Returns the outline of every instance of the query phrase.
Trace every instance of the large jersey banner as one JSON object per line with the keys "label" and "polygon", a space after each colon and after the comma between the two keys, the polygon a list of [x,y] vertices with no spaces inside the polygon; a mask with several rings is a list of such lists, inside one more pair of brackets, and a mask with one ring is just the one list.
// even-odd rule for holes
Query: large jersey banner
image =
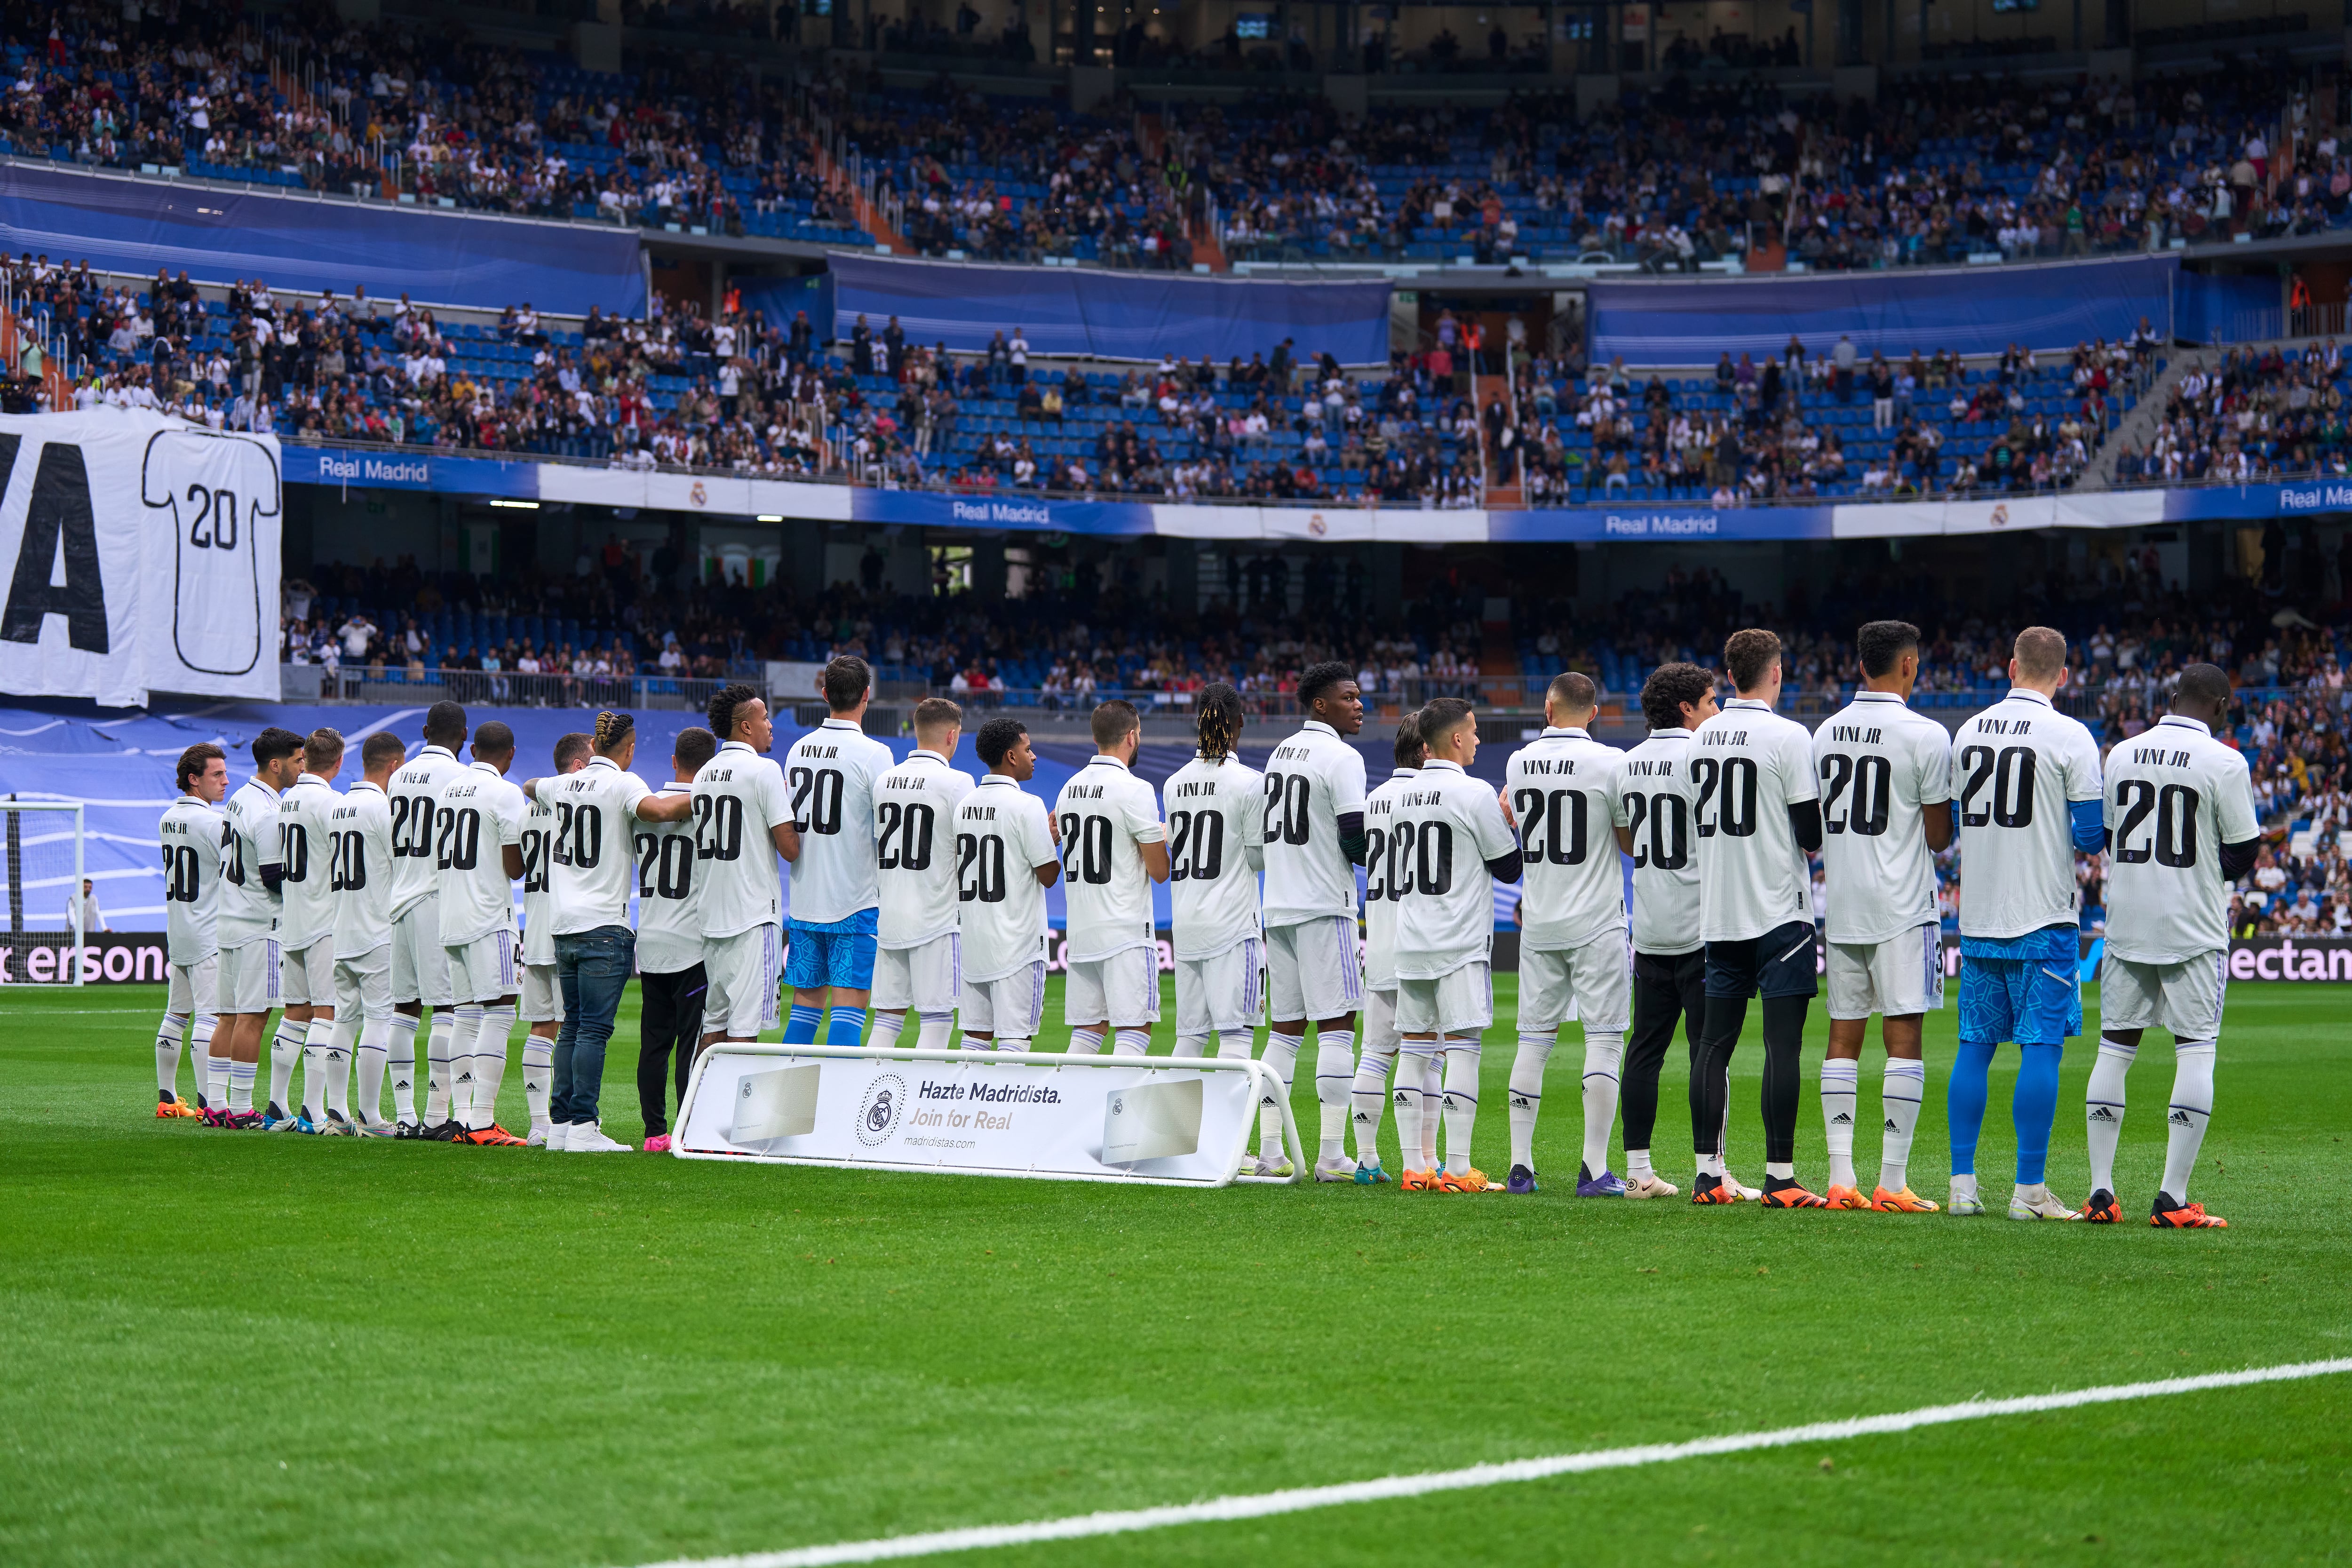
{"label": "large jersey banner", "polygon": [[716,1045],[698,1060],[671,1149],[678,1157],[1048,1178],[1221,1186],[1234,1180],[1255,1137],[1262,1096],[1284,1106],[1286,1141],[1295,1171],[1306,1166],[1278,1081],[1257,1061],[736,1044]]}
{"label": "large jersey banner", "polygon": [[278,444],[274,437],[216,432],[158,415],[100,410],[46,416],[0,416],[0,569],[7,592],[0,619],[0,689],[15,694],[86,697],[110,706],[142,707],[151,690],[275,700],[279,693],[278,649],[282,489]]}

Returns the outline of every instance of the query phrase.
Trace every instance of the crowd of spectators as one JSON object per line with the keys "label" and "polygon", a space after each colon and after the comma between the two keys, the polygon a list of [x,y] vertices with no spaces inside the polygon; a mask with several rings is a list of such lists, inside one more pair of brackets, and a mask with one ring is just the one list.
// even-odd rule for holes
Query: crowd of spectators
{"label": "crowd of spectators", "polygon": [[2352,472],[2345,410],[2347,388],[2352,382],[2343,348],[2331,339],[2299,348],[2243,346],[2200,357],[2187,366],[2167,393],[2160,425],[2148,440],[2130,445],[2118,456],[2114,477],[2119,485],[2211,481],[2241,483]]}

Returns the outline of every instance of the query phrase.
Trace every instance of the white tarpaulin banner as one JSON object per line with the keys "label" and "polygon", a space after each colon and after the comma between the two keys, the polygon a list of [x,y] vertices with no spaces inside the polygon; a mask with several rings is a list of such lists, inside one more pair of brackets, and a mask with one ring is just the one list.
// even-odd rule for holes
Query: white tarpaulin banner
{"label": "white tarpaulin banner", "polygon": [[1066,1179],[1220,1186],[1234,1179],[1245,1152],[1253,1148],[1262,1095],[1283,1106],[1286,1143],[1296,1171],[1306,1165],[1278,1080],[1257,1061],[727,1044],[712,1047],[698,1062],[671,1148],[679,1157]]}
{"label": "white tarpaulin banner", "polygon": [[110,706],[143,706],[151,690],[277,700],[282,489],[278,446],[274,437],[215,432],[158,415],[109,409],[46,416],[0,416],[0,570],[7,574],[5,612],[0,612],[0,688],[13,694],[88,697]]}

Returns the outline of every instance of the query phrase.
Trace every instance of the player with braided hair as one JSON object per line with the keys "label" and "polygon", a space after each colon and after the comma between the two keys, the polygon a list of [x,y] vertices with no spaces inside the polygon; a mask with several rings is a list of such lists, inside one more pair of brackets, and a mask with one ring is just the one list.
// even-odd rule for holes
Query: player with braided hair
{"label": "player with braided hair", "polygon": [[1239,693],[1230,685],[1216,682],[1197,693],[1197,755],[1164,782],[1161,799],[1168,830],[1171,921],[1176,965],[1177,1056],[1205,1056],[1212,1034],[1219,1039],[1217,1056],[1246,1058],[1264,1006],[1263,948],[1258,877],[1265,859],[1264,775],[1241,761],[1236,751],[1244,714]]}

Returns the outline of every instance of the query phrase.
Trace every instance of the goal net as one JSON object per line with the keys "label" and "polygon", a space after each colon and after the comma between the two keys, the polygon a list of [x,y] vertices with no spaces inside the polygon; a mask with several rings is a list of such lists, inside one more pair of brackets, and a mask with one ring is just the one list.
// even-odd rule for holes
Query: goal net
{"label": "goal net", "polygon": [[12,795],[0,801],[0,874],[5,874],[5,927],[0,933],[0,984],[80,984],[84,967],[74,956],[83,944],[84,816],[79,802],[25,801]]}

